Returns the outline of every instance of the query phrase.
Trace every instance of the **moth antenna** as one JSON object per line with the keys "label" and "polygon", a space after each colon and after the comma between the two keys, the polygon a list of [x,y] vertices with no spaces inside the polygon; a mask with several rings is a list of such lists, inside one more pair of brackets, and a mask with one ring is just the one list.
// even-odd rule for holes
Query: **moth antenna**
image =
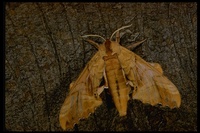
{"label": "moth antenna", "polygon": [[95,42],[91,40],[87,39],[86,42],[87,40],[90,44],[94,45],[98,50],[99,48],[99,47],[98,43]]}
{"label": "moth antenna", "polygon": [[106,39],[99,35],[85,35],[81,37],[89,37],[90,36],[95,37],[99,37],[103,39],[105,42],[106,40]]}
{"label": "moth antenna", "polygon": [[123,28],[127,28],[133,25],[131,24],[132,25],[124,26],[122,27],[113,32],[113,33],[110,38],[110,40],[111,40],[114,34],[120,30],[125,29]]}

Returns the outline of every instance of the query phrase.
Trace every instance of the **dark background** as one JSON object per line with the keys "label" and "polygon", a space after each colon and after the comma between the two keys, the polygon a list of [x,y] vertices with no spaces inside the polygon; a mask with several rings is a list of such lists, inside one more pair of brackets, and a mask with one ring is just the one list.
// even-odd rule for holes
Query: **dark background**
{"label": "dark background", "polygon": [[[58,118],[60,109],[68,92],[69,83],[75,80],[86,64],[92,57],[96,51],[94,47],[83,40],[80,36],[88,34],[97,34],[107,38],[117,29],[126,25],[132,24],[132,27],[121,31],[123,35],[120,43],[128,45],[132,44],[131,40],[138,31],[141,34],[136,38],[136,42],[146,38],[148,40],[133,51],[148,62],[157,62],[162,66],[164,73],[177,87],[181,95],[182,100],[181,107],[177,109],[162,108],[142,103],[136,100],[131,100],[128,105],[128,113],[126,117],[119,117],[117,110],[113,107],[109,108],[106,106],[105,93],[101,94],[105,102],[87,119],[83,120],[77,125],[75,130],[86,131],[197,131],[197,3],[6,3],[5,8],[5,28],[6,34],[5,43],[5,129],[12,131],[63,131],[60,127]],[[100,42],[98,38],[93,38],[94,41]]]}

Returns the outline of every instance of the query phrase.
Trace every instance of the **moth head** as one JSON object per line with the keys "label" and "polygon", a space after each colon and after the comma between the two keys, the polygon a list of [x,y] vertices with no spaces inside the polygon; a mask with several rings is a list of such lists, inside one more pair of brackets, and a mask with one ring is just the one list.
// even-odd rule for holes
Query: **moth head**
{"label": "moth head", "polygon": [[[125,26],[122,27],[113,32],[110,38],[111,39],[106,39],[99,35],[86,35],[82,36],[83,38],[91,36],[92,37],[101,37],[99,38],[103,39],[104,43],[103,44],[105,47],[107,51],[112,51],[111,47],[111,43],[112,44],[116,42],[118,44],[119,44],[120,36],[119,35],[119,31],[126,28],[130,27],[132,24],[131,25]],[[99,44],[89,39],[86,39],[86,42],[87,40],[90,44],[94,45],[98,50],[99,48]],[[112,40],[112,39],[115,34],[116,34],[116,38],[115,42],[113,41]]]}

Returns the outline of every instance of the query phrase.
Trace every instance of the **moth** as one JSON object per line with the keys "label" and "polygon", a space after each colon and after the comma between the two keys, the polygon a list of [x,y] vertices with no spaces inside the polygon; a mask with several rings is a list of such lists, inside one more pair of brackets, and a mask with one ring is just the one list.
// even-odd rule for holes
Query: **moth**
{"label": "moth", "polygon": [[[110,39],[105,39],[98,35],[87,35],[82,37],[94,36],[102,38],[104,40],[103,44],[98,44],[91,40],[86,40],[95,46],[98,50],[92,58],[87,64],[84,69],[79,76],[77,80],[71,83],[69,92],[62,106],[60,111],[59,118],[60,124],[63,130],[72,129],[79,121],[81,119],[87,118],[90,114],[94,112],[96,108],[102,104],[102,100],[100,96],[104,89],[108,89],[112,97],[115,106],[119,113],[119,116],[125,116],[127,112],[127,106],[128,100],[133,99],[139,100],[143,103],[147,103],[153,106],[157,104],[161,104],[161,106],[167,106],[171,108],[180,107],[181,101],[181,97],[179,92],[177,88],[168,78],[163,75],[163,71],[161,67],[158,63],[150,63],[145,61],[141,57],[129,50],[139,44],[145,41],[145,40],[130,46],[127,49],[119,44],[120,40],[119,30],[130,27],[131,25],[128,26],[125,26],[118,29],[111,35]],[[102,79],[106,83],[102,86],[100,86]],[[114,34],[116,34],[116,38],[114,42],[112,39]]]}

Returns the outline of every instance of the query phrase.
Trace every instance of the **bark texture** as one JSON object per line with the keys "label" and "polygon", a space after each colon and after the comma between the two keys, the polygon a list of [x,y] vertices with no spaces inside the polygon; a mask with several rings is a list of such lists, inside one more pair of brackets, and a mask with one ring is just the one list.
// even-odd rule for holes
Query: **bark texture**
{"label": "bark texture", "polygon": [[[162,108],[142,103],[136,100],[131,100],[128,105],[128,112],[126,117],[119,117],[118,113],[115,107],[107,107],[107,103],[112,101],[106,101],[105,98],[106,93],[101,94],[105,102],[87,119],[83,120],[72,130],[87,131],[197,131],[197,3],[6,3],[5,8],[5,102],[5,129],[12,131],[63,131],[60,127],[58,118],[60,109],[68,92],[69,83],[76,79],[79,74],[86,64],[96,52],[95,48],[83,40],[80,36],[88,34],[98,34],[108,39],[116,29],[126,25],[133,24],[130,28],[122,31],[121,43],[127,45],[131,44],[137,32],[141,34],[135,39],[138,41],[147,38],[147,41],[133,51],[147,61],[160,63],[165,74],[178,88],[182,98],[181,108],[177,109]],[[93,38],[96,42],[100,40]]]}

